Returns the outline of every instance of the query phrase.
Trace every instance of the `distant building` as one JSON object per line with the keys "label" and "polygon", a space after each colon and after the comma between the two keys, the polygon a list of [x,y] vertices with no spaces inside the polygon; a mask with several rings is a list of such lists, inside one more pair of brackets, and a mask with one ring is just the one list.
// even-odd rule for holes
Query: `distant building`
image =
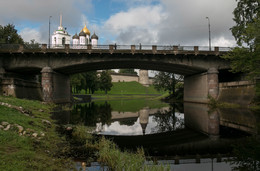
{"label": "distant building", "polygon": [[[83,29],[80,32],[78,36],[77,33],[72,37],[72,48],[77,48],[84,49],[88,47],[86,46],[91,44],[93,48],[96,48],[98,44],[98,37],[95,33],[91,36],[90,37],[90,32],[86,25],[85,25]],[[62,15],[60,15],[60,25],[56,31],[55,30],[52,36],[52,48],[61,48],[65,46],[65,44],[71,44],[71,37],[66,30],[66,29],[63,28],[62,23]]]}
{"label": "distant building", "polygon": [[141,84],[145,86],[148,86],[153,84],[153,78],[149,78],[148,76],[148,72],[144,72],[143,74],[143,71],[148,71],[146,70],[139,70],[139,77],[138,75],[122,73],[111,73],[112,81],[113,82],[130,82],[135,81],[140,83]]}
{"label": "distant building", "polygon": [[66,29],[63,28],[62,23],[62,15],[60,15],[60,25],[56,31],[55,30],[52,36],[52,46],[50,47],[55,48],[64,47],[66,43],[67,44],[70,44],[70,36],[66,30]]}

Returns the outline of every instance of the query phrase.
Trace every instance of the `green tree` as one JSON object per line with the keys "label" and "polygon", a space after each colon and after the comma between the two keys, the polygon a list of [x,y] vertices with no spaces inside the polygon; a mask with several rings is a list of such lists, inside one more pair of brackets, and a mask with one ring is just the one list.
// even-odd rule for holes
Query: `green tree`
{"label": "green tree", "polygon": [[[233,15],[234,13],[234,20],[237,24],[231,28],[232,33],[236,40],[239,47],[235,47],[229,54],[223,56],[224,59],[230,60],[231,64],[232,72],[244,72],[252,79],[260,76],[260,0],[238,0],[237,6],[234,10]],[[256,92],[259,99],[260,96],[260,86],[257,82],[257,90]]]}
{"label": "green tree", "polygon": [[9,24],[5,26],[0,25],[0,43],[7,44],[23,44],[24,42],[20,35],[16,32],[18,31],[16,30],[14,25],[13,24]]}
{"label": "green tree", "polygon": [[176,95],[175,93],[177,89],[176,88],[177,84],[179,89],[180,84],[178,86],[179,82],[183,81],[183,76],[174,74],[175,73],[162,72],[158,72],[155,76],[153,84],[156,90],[161,91],[161,90],[168,91],[171,96],[175,96]]}
{"label": "green tree", "polygon": [[82,90],[81,89],[85,88],[83,87],[84,85],[85,79],[83,74],[73,74],[75,75],[71,75],[70,78],[70,83],[72,88],[72,92],[74,93],[78,93]]}
{"label": "green tree", "polygon": [[95,91],[98,90],[99,86],[99,80],[97,74],[97,72],[95,71],[89,71],[91,72],[86,72],[84,76],[85,78],[86,83],[86,87],[85,88],[87,93],[87,90],[89,90],[89,93],[94,94]]}
{"label": "green tree", "polygon": [[106,91],[105,92],[106,95],[108,91],[110,91],[113,85],[112,82],[112,78],[109,72],[107,71],[102,71],[100,75],[100,90]]}
{"label": "green tree", "polygon": [[125,73],[130,74],[137,75],[137,72],[134,71],[134,69],[121,69],[120,68],[119,73]]}

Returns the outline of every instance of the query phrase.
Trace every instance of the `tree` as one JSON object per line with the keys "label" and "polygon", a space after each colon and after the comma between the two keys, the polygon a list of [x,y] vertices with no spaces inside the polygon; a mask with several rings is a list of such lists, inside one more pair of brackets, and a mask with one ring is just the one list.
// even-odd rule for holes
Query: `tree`
{"label": "tree", "polygon": [[102,71],[99,80],[100,78],[100,90],[106,91],[105,92],[106,95],[108,90],[109,91],[110,91],[112,86],[113,86],[112,82],[112,78],[109,72],[107,71]]}
{"label": "tree", "polygon": [[89,71],[91,72],[86,72],[84,75],[86,84],[85,84],[86,86],[85,87],[86,93],[87,91],[88,89],[89,91],[89,93],[94,94],[95,91],[98,90],[99,86],[99,80],[97,74],[97,72],[95,71]]}
{"label": "tree", "polygon": [[183,76],[174,74],[175,73],[162,72],[158,72],[155,76],[153,86],[154,84],[155,89],[159,90],[157,91],[165,90],[163,91],[168,91],[170,95],[175,96],[176,88],[177,83],[183,80]]}
{"label": "tree", "polygon": [[[260,76],[260,0],[239,0],[236,7],[233,12],[234,16],[234,20],[237,24],[231,28],[232,33],[236,40],[239,47],[235,47],[229,54],[223,56],[224,59],[230,60],[231,64],[232,72],[243,72],[247,74],[251,79],[253,79]],[[256,92],[260,98],[260,86],[258,82]]]}
{"label": "tree", "polygon": [[24,42],[20,35],[16,32],[18,31],[16,30],[14,25],[13,24],[9,24],[5,26],[0,25],[0,43],[7,44],[23,44]]}
{"label": "tree", "polygon": [[121,69],[120,68],[119,73],[125,73],[130,74],[137,75],[137,72],[134,71],[134,69]]}
{"label": "tree", "polygon": [[81,89],[85,88],[83,87],[84,85],[84,78],[83,74],[73,74],[75,75],[71,75],[70,78],[70,83],[72,87],[72,91],[75,93],[79,93]]}

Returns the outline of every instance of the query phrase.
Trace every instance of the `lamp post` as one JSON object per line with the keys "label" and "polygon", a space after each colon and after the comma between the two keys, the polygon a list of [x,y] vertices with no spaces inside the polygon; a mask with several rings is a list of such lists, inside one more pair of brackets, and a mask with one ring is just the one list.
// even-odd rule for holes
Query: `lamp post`
{"label": "lamp post", "polygon": [[50,20],[52,16],[49,16],[49,45],[48,45],[50,49],[50,23],[51,25]]}
{"label": "lamp post", "polygon": [[210,25],[210,21],[209,17],[206,17],[207,21],[208,19],[208,23],[209,35],[209,51],[211,51],[211,38]]}

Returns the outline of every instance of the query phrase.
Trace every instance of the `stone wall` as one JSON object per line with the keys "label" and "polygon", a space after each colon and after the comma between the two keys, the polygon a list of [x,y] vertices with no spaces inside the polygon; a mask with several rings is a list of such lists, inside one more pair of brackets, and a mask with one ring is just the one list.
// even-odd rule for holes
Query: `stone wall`
{"label": "stone wall", "polygon": [[[113,82],[130,82],[135,81],[140,83],[141,85],[142,83],[142,81],[141,83],[138,75],[125,74],[117,73],[111,73],[112,81]],[[148,82],[147,80],[145,85],[151,85],[153,84],[153,80],[155,79],[149,77]]]}
{"label": "stone wall", "polygon": [[1,93],[5,96],[11,96],[19,98],[33,99],[36,100],[42,100],[42,94],[41,87],[40,83],[35,81],[31,81],[15,78],[3,78],[1,82]]}
{"label": "stone wall", "polygon": [[241,105],[249,105],[253,100],[255,96],[255,83],[250,81],[237,81],[235,82],[219,83],[219,92],[218,101],[223,102],[240,104]]}
{"label": "stone wall", "polygon": [[134,81],[138,82],[139,76],[137,75],[123,74],[111,73],[112,81],[113,82],[130,82]]}

